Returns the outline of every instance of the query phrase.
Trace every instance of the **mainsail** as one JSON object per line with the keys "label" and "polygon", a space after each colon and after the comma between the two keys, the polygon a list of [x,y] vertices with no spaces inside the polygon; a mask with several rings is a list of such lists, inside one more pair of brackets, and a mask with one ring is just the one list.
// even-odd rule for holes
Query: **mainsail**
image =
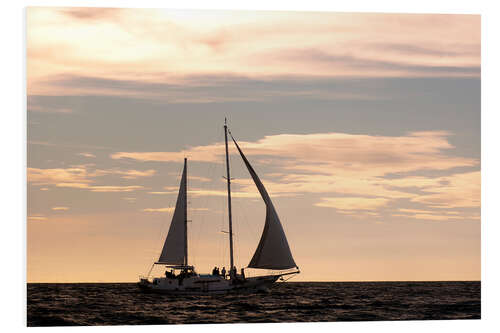
{"label": "mainsail", "polygon": [[235,140],[231,134],[231,137],[237,148],[250,174],[266,205],[266,218],[263,232],[257,248],[248,266],[249,268],[271,269],[282,270],[297,267],[293,258],[283,229],[277,213],[265,188],[251,165],[245,156]]}
{"label": "mainsail", "polygon": [[186,181],[187,161],[185,158],[184,163],[184,167],[181,179],[179,191],[175,209],[167,237],[164,244],[161,254],[158,260],[158,263],[170,265],[187,265],[187,200]]}

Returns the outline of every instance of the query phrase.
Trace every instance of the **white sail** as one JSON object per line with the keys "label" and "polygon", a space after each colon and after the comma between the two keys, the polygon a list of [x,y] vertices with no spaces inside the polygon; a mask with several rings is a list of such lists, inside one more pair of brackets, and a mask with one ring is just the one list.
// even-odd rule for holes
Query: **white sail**
{"label": "white sail", "polygon": [[187,265],[187,229],[186,222],[187,218],[186,213],[187,209],[186,176],[186,167],[187,163],[185,158],[184,167],[180,184],[180,187],[175,209],[167,237],[164,244],[161,254],[158,260],[158,263],[172,265]]}
{"label": "white sail", "polygon": [[251,165],[232,136],[231,136],[246,166],[266,205],[266,218],[263,232],[257,248],[248,266],[250,268],[273,269],[282,270],[297,267],[293,258],[283,229],[277,213],[265,188]]}

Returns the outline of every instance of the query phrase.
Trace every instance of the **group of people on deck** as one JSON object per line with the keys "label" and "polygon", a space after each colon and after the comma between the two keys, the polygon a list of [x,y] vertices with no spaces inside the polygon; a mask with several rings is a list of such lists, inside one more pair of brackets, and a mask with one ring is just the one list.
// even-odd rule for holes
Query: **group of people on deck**
{"label": "group of people on deck", "polygon": [[[234,265],[231,271],[230,271],[228,276],[231,278],[240,278],[245,281],[244,268],[241,268],[241,274],[239,277],[237,274],[237,270],[235,266]],[[222,276],[225,280],[226,278],[226,270],[223,266],[221,270],[219,270],[219,267],[215,266],[212,271],[212,275],[217,276]]]}

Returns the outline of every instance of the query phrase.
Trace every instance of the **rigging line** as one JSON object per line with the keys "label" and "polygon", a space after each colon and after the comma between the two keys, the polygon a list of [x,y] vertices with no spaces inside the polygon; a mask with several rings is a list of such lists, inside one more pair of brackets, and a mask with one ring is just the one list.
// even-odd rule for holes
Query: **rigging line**
{"label": "rigging line", "polygon": [[146,277],[149,279],[149,277],[154,267],[154,263],[153,263],[150,268]]}
{"label": "rigging line", "polygon": [[[210,212],[209,203],[210,203],[210,207],[214,208],[213,202],[213,198],[209,193],[213,190],[215,190],[215,184],[214,180],[219,178],[214,177],[217,171],[218,173],[219,164],[216,160],[215,162],[208,162],[208,173],[204,174],[209,180],[207,185],[206,182],[202,182],[201,188],[202,190],[207,189],[208,191],[207,195],[203,195],[199,196],[193,201],[197,201],[200,203],[199,207],[209,209],[208,211],[200,211],[197,216],[200,216],[200,223],[195,223],[201,227],[197,228],[197,232],[194,237],[195,239],[194,250],[197,255],[198,253],[200,242],[201,235],[207,234],[204,231],[207,226],[208,216],[217,215],[217,212]],[[213,141],[211,141],[216,143],[220,142],[222,137],[222,133],[218,127],[214,130]],[[219,208],[215,206],[216,209]]]}
{"label": "rigging line", "polygon": [[[194,222],[193,225],[192,230],[196,230],[193,237],[193,252],[197,259],[200,242],[200,238],[206,226],[206,222],[208,211],[203,211],[203,210],[196,214],[196,216],[199,217],[199,223],[195,223],[198,228],[193,227],[195,226]],[[208,173],[203,175],[206,175],[210,180],[207,185],[201,185],[200,187],[203,191],[203,187],[205,186],[209,192],[213,189],[213,184],[212,180],[214,179],[214,171],[217,163],[209,163],[208,169]],[[202,195],[195,198],[191,197],[191,202],[199,201],[199,208],[207,208],[208,204],[209,195]],[[193,211],[193,215],[195,214]]]}
{"label": "rigging line", "polygon": [[[244,225],[241,225],[241,223],[239,223],[239,227],[238,227],[240,234],[242,237],[240,237],[240,244],[243,237],[244,234],[248,235],[248,233],[246,233],[242,230],[245,228],[248,230],[249,229],[251,229],[247,220],[246,214],[247,214],[246,208],[244,206],[246,205],[241,205],[240,208],[241,208],[240,213],[240,220],[242,220]],[[245,240],[249,243],[250,243],[248,237],[245,237]],[[250,236],[251,235],[254,236],[253,230],[252,228]],[[243,268],[243,265],[241,261],[240,264]]]}

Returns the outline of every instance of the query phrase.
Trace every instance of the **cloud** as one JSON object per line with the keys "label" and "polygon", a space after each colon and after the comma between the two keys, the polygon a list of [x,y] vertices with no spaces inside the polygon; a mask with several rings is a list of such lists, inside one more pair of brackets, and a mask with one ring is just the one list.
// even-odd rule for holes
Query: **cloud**
{"label": "cloud", "polygon": [[102,175],[100,172],[91,174],[87,172],[86,168],[58,168],[48,169],[32,168],[28,168],[27,173],[28,182],[38,185],[44,185],[62,183],[66,182],[83,183],[88,183],[92,181],[88,178],[95,176]]}
{"label": "cloud", "polygon": [[92,186],[91,188],[90,186],[90,191],[95,192],[129,192],[145,188],[142,186]]}
{"label": "cloud", "polygon": [[214,145],[194,147],[189,149],[178,152],[119,152],[109,155],[113,159],[131,159],[141,161],[173,162],[182,162],[186,155],[193,156],[189,159],[192,161],[209,162],[215,162],[217,157],[224,154],[222,150],[224,146],[222,143]]}
{"label": "cloud", "polygon": [[455,57],[463,55],[475,55],[480,54],[480,44],[461,44],[443,45],[442,43],[431,46],[423,47],[418,45],[407,43],[385,43],[381,42],[379,43],[373,43],[372,45],[368,45],[368,48],[371,48],[384,51],[392,51],[399,54],[408,55],[426,55],[444,57]]}
{"label": "cloud", "polygon": [[142,186],[122,186],[94,185],[95,178],[110,175],[118,175],[124,179],[136,179],[142,177],[150,177],[155,175],[156,171],[152,169],[143,171],[135,170],[105,169],[97,169],[89,170],[89,167],[95,164],[73,166],[69,168],[56,168],[50,169],[28,168],[27,178],[29,183],[36,185],[54,185],[58,187],[88,189],[94,192],[126,192],[142,188]]}
{"label": "cloud", "polygon": [[[141,211],[148,212],[173,212],[175,209],[175,207],[167,207],[163,208],[146,208]],[[207,211],[210,209],[206,208],[190,208],[190,211]]]}
{"label": "cloud", "polygon": [[30,112],[54,113],[66,114],[71,113],[73,112],[72,108],[68,107],[49,105],[48,105],[41,103],[41,100],[33,96],[28,96],[27,99],[27,110]]}
{"label": "cloud", "polygon": [[[351,84],[346,83],[346,78],[342,78],[343,86],[338,84],[339,79],[332,77],[322,77],[307,75],[266,75],[258,78],[230,73],[180,75],[173,73],[168,75],[163,74],[147,80],[134,78],[130,79],[69,74],[47,76],[42,83],[46,86],[57,90],[58,94],[67,95],[98,95],[119,96],[123,98],[124,94],[129,98],[145,99],[173,103],[195,103],[247,101],[268,101],[286,96],[290,98],[336,100],[379,100],[384,98],[375,94],[357,93],[355,89],[348,89]],[[56,107],[50,106],[43,106],[48,109]]]}
{"label": "cloud", "polygon": [[[452,170],[459,167],[468,168],[477,167],[480,162],[476,159],[450,155],[454,148],[446,138],[452,134],[444,131],[411,132],[403,136],[378,136],[340,133],[284,134],[268,136],[254,142],[240,142],[241,147],[255,166],[263,161],[282,172],[259,175],[272,196],[288,196],[300,193],[335,194],[355,199],[330,199],[326,196],[315,205],[347,210],[349,206],[355,209],[370,209],[387,205],[390,200],[404,199],[436,207],[478,207],[480,203],[480,185],[479,172],[454,174],[444,177],[407,176],[396,178],[385,177],[389,175],[434,170],[443,171]],[[222,142],[209,145],[192,147],[178,152],[121,152],[110,155],[114,159],[128,158],[139,161],[158,161],[181,162],[186,154],[192,161],[219,162],[224,151]],[[258,197],[254,184],[248,179],[238,179],[233,182],[240,186],[240,192],[234,196],[247,197]],[[192,189],[192,195],[226,195],[225,191],[204,191]],[[176,194],[176,188],[169,188],[172,192]]]}
{"label": "cloud", "polygon": [[453,214],[449,215],[444,212],[438,212],[440,211],[434,212],[430,211],[429,213],[405,214],[391,214],[396,217],[401,217],[419,220],[445,221],[469,220],[480,220],[480,216],[478,216],[467,214]]}
{"label": "cloud", "polygon": [[55,187],[68,188],[88,189],[92,192],[129,192],[137,190],[145,188],[138,185],[130,186],[123,186],[101,185],[91,185],[84,183],[57,183]]}
{"label": "cloud", "polygon": [[150,177],[154,175],[155,175],[156,171],[152,169],[143,171],[134,170],[130,170],[122,171],[118,170],[113,172],[123,176],[120,178],[127,179],[135,179],[141,177]]}
{"label": "cloud", "polygon": [[28,221],[44,221],[48,220],[48,218],[40,214],[33,214],[35,215],[28,216]]}
{"label": "cloud", "polygon": [[320,207],[325,207],[334,208],[345,211],[358,210],[375,210],[384,206],[388,204],[389,200],[384,198],[377,198],[355,197],[336,197],[332,198],[321,198],[320,202],[314,205]]}
{"label": "cloud", "polygon": [[164,208],[146,208],[142,210],[145,212],[173,212],[175,209],[175,207],[166,207]]}
{"label": "cloud", "polygon": [[366,57],[355,56],[348,54],[330,53],[317,49],[298,49],[296,50],[289,50],[283,51],[283,55],[279,55],[279,59],[299,63],[305,62],[328,68],[331,67],[351,69],[380,72],[384,72],[388,76],[394,76],[394,74],[406,73],[414,76],[427,75],[431,74],[437,76],[449,76],[458,74],[467,76],[472,74],[476,76],[480,76],[481,68],[479,65],[471,66],[458,65],[454,66],[441,64],[421,64],[408,62],[406,58],[395,60],[374,59]]}
{"label": "cloud", "polygon": [[[195,180],[193,181],[206,182],[211,182],[212,180],[208,178],[199,176],[195,176],[191,175],[189,177],[190,181],[191,181]],[[167,188],[166,186],[165,188]]]}
{"label": "cloud", "polygon": [[480,171],[470,172],[441,177],[435,179],[435,185],[424,190],[424,194],[413,198],[412,201],[434,207],[441,208],[470,207],[480,207],[481,203],[481,176]]}
{"label": "cloud", "polygon": [[86,21],[90,21],[92,22],[98,20],[108,22],[112,19],[117,18],[122,11],[121,9],[117,8],[98,8],[84,7],[80,8],[74,7],[76,8],[71,8],[59,9],[58,12],[73,19],[77,19]]}
{"label": "cloud", "polygon": [[95,158],[97,156],[91,153],[87,153],[83,152],[82,153],[78,153],[78,155],[85,157],[91,158]]}
{"label": "cloud", "polygon": [[[50,8],[30,8],[28,12],[27,49],[28,94],[67,95],[76,93],[75,85],[80,85],[79,94],[116,94],[120,91],[137,92],[126,82],[136,80],[140,76],[144,85],[152,88],[141,90],[144,97],[174,74],[182,76],[230,73],[255,78],[286,75],[343,77],[434,76],[479,76],[480,56],[480,15],[421,15],[389,14],[302,13],[215,11],[172,11],[148,9],[128,9],[76,8],[72,9]],[[68,67],[77,80],[68,85],[55,85],[47,77],[68,74]],[[189,94],[184,94],[184,100],[189,100]],[[177,80],[177,84],[188,85]],[[84,77],[93,78],[86,82]],[[245,98],[243,94],[234,97]]]}
{"label": "cloud", "polygon": [[[209,190],[195,189],[191,189],[193,190],[188,190],[188,194],[194,196],[218,196],[227,197],[227,190]],[[234,198],[259,198],[261,197],[257,190],[253,190],[255,191],[231,191],[231,196]]]}
{"label": "cloud", "polygon": [[[330,174],[331,169],[353,172],[363,171],[375,175],[383,175],[390,172],[403,172],[424,169],[444,170],[459,166],[472,166],[477,165],[478,161],[474,159],[448,156],[443,152],[454,148],[445,138],[451,134],[443,131],[433,131],[431,132],[414,132],[404,136],[377,136],[336,133],[296,134],[284,134],[268,136],[255,142],[240,142],[247,156],[256,155],[268,157],[280,157],[284,160],[278,163],[284,164],[287,169],[294,170],[320,171],[325,171],[326,165],[330,167],[325,174]],[[119,152],[111,155],[111,159],[122,159],[126,158],[142,161],[181,162],[185,155],[189,155],[191,161],[210,162],[217,162],[224,153],[223,142],[209,145],[194,147],[177,152]]]}
{"label": "cloud", "polygon": [[50,208],[55,211],[66,211],[70,209],[69,207],[61,206],[58,206]]}
{"label": "cloud", "polygon": [[420,209],[416,209],[400,208],[399,211],[403,213],[407,213],[426,214],[434,214],[438,212],[443,214],[452,215],[457,215],[461,213],[457,211],[444,210],[438,211],[424,210]]}
{"label": "cloud", "polygon": [[[227,190],[208,190],[196,188],[188,188],[188,195],[195,197],[210,196],[223,197],[227,197]],[[248,190],[240,191],[234,191],[234,188],[231,192],[231,196],[234,198],[259,198],[261,197],[256,188],[249,188]],[[174,194],[178,194],[178,187],[176,190],[168,191],[158,191],[148,192],[149,194],[164,195]],[[283,194],[276,193],[275,197],[279,196],[283,196]]]}
{"label": "cloud", "polygon": [[53,108],[39,105],[33,106],[35,105],[28,105],[28,111],[35,112],[54,113],[68,114],[73,112],[73,110],[69,108]]}

